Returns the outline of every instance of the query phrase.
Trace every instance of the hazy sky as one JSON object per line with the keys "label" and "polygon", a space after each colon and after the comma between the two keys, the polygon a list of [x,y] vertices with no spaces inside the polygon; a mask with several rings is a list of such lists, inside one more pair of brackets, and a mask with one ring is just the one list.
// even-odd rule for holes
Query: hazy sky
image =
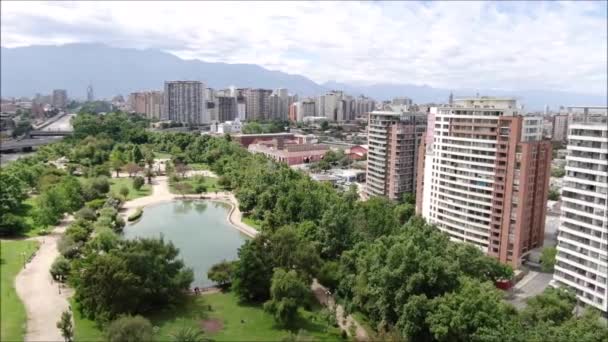
{"label": "hazy sky", "polygon": [[80,42],[102,42],[113,46],[160,49],[188,59],[195,58],[214,62],[253,63],[275,70],[304,75],[318,82],[331,80],[366,83],[408,83],[450,88],[542,89],[577,91],[583,93],[605,94],[607,81],[607,9],[605,1],[575,2],[413,2],[204,2],[105,2],[95,1],[42,3],[1,1],[1,45],[5,47]]}

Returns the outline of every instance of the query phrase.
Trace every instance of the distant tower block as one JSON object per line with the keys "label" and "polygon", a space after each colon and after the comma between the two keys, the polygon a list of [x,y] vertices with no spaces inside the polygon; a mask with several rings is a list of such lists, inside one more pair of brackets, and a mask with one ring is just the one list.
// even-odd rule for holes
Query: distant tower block
{"label": "distant tower block", "polygon": [[91,84],[89,84],[89,86],[87,88],[87,101],[92,102],[90,101],[94,101],[94,95],[93,88]]}

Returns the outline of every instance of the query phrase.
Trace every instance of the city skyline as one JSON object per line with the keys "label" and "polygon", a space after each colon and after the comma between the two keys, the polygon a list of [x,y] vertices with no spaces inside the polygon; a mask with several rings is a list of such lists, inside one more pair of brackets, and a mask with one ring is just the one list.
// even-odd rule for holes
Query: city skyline
{"label": "city skyline", "polygon": [[[336,80],[356,84],[385,83],[407,83],[452,88],[457,87],[520,90],[524,84],[526,88],[574,91],[598,94],[606,94],[606,54],[595,53],[606,48],[606,4],[602,2],[563,2],[501,3],[479,2],[460,3],[446,2],[389,2],[339,3],[335,2],[257,3],[253,4],[221,3],[165,3],[161,2],[113,3],[96,2],[76,3],[9,3],[3,4],[1,45],[5,47],[86,42],[104,43],[113,46],[159,49],[182,58],[231,63],[252,63],[274,70],[305,75],[317,82]],[[463,77],[472,73],[476,77]]]}

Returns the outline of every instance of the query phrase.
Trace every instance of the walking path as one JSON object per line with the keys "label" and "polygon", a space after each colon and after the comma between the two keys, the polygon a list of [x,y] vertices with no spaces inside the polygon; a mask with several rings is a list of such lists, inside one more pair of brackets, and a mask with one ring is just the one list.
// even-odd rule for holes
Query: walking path
{"label": "walking path", "polygon": [[49,271],[54,260],[59,255],[57,244],[67,226],[74,218],[68,217],[61,222],[49,235],[31,238],[40,242],[40,246],[35,256],[17,276],[15,280],[15,288],[26,309],[27,318],[25,341],[64,341],[56,324],[62,314],[69,306],[68,299],[73,292],[66,287],[59,288],[59,283],[53,281]]}
{"label": "walking path", "polygon": [[319,282],[314,278],[311,288],[316,298],[321,304],[326,306],[331,310],[335,310],[337,323],[342,330],[346,331],[349,336],[351,335],[350,326],[355,325],[355,334],[354,339],[357,341],[370,341],[369,335],[368,335],[366,330],[356,321],[352,315],[347,315],[345,318],[345,312],[343,307],[339,304],[336,305],[334,298],[325,287],[318,283]]}

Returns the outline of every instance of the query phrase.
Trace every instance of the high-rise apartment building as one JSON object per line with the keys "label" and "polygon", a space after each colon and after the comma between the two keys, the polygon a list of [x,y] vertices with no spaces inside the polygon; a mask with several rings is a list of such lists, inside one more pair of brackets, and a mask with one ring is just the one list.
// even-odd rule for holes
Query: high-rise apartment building
{"label": "high-rise apartment building", "polygon": [[305,117],[311,117],[315,116],[316,108],[317,107],[314,99],[304,99],[298,102],[294,102],[294,103],[290,105],[289,120],[299,122],[303,121]]}
{"label": "high-rise apartment building", "polygon": [[218,96],[216,101],[217,105],[217,114],[218,116],[217,121],[221,122],[232,121],[238,118],[237,101],[236,97],[226,96]]}
{"label": "high-rise apartment building", "polygon": [[164,89],[164,114],[168,120],[195,125],[211,122],[207,113],[205,93],[205,87],[203,83],[199,81],[166,81]]}
{"label": "high-rise apartment building", "polygon": [[519,115],[515,99],[476,97],[453,101],[452,106],[430,108],[425,141],[421,148],[424,152],[424,158],[420,158],[418,170],[425,170],[418,178],[417,199],[417,212],[455,240],[471,243],[502,262],[518,267],[529,250],[542,246],[544,235],[545,214],[549,183],[552,148],[550,140],[542,140],[543,119],[539,117],[526,117]]}
{"label": "high-rise apartment building", "polygon": [[407,97],[395,97],[391,102],[392,105],[403,106],[411,106],[413,103],[412,99],[411,99]]}
{"label": "high-rise apartment building", "polygon": [[567,137],[568,127],[568,114],[560,114],[552,117],[552,141],[565,141]]}
{"label": "high-rise apartment building", "polygon": [[421,142],[422,137],[427,125],[426,115],[421,113],[374,111],[369,114],[368,127],[368,143],[369,147],[368,154],[366,182],[366,192],[368,196],[385,196],[393,200],[400,199],[403,193],[414,193],[416,189],[416,183],[418,146]]}
{"label": "high-rise apartment building", "polygon": [[566,164],[566,173],[561,191],[562,202],[555,269],[553,279],[554,285],[567,287],[575,291],[580,301],[608,313],[608,140],[608,114],[603,106],[604,114],[597,116],[571,116],[568,138]]}
{"label": "high-rise apartment building", "polygon": [[64,89],[54,89],[52,95],[52,106],[59,109],[65,109],[67,106],[67,91]]}
{"label": "high-rise apartment building", "polygon": [[128,102],[129,108],[133,112],[145,115],[147,118],[155,120],[160,120],[162,116],[164,98],[162,91],[147,91],[143,92],[135,92],[130,94],[128,98]]}
{"label": "high-rise apartment building", "polygon": [[264,120],[270,118],[270,105],[269,100],[273,90],[265,89],[246,89],[242,92],[246,100],[246,120]]}
{"label": "high-rise apartment building", "polygon": [[354,110],[354,112],[355,118],[360,117],[367,117],[368,113],[369,113],[375,110],[375,101],[369,98],[362,95],[355,99]]}

